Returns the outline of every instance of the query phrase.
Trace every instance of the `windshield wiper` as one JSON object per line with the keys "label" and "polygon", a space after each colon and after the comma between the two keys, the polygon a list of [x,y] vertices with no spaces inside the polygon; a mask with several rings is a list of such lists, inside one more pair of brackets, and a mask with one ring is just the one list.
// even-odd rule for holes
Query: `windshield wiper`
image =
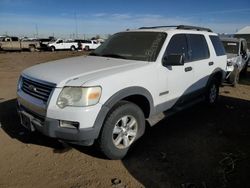
{"label": "windshield wiper", "polygon": [[107,57],[115,58],[128,59],[126,57],[116,54],[103,54],[100,56]]}

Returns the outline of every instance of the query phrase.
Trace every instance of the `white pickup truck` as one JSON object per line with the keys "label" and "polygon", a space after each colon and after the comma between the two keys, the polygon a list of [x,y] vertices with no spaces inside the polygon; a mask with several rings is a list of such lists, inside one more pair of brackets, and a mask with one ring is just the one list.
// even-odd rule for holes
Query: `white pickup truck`
{"label": "white pickup truck", "polygon": [[55,42],[51,43],[48,44],[48,47],[52,50],[50,51],[61,50],[69,50],[76,51],[74,50],[78,49],[78,42],[72,41],[65,41],[61,39],[57,39]]}
{"label": "white pickup truck", "polygon": [[102,44],[101,43],[96,41],[97,40],[82,40],[81,43],[81,47],[82,49],[87,51],[96,49],[98,47]]}

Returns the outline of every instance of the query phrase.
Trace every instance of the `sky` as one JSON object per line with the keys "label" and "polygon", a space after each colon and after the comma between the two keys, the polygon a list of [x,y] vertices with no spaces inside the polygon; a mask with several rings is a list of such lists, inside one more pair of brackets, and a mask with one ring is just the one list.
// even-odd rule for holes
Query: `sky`
{"label": "sky", "polygon": [[211,28],[214,32],[221,33],[234,33],[238,30],[250,24],[250,0],[238,0],[234,1],[226,0],[208,0],[206,1],[198,0],[145,0],[73,0],[69,1],[61,0],[0,0],[0,35],[8,34],[9,35],[26,36],[33,37],[37,35],[41,37],[53,36],[69,38],[75,37],[76,35],[80,38],[86,37],[92,35],[104,35],[111,34],[128,29],[133,29],[144,26],[169,25],[178,25],[182,24],[199,26]]}

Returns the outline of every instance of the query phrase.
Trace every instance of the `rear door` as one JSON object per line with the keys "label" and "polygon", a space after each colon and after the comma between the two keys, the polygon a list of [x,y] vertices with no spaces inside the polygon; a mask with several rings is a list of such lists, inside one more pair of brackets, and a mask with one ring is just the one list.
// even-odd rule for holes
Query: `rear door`
{"label": "rear door", "polygon": [[215,65],[213,61],[210,61],[210,54],[207,42],[205,36],[201,34],[187,34],[188,43],[189,49],[188,53],[190,58],[190,60],[192,63],[194,75],[193,91],[197,91],[197,95],[206,85],[209,77],[214,68]]}

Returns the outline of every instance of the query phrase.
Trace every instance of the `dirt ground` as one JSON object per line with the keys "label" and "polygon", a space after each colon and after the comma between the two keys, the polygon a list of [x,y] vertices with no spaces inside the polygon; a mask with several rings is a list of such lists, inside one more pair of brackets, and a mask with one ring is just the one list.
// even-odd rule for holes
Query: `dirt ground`
{"label": "dirt ground", "polygon": [[96,187],[131,188],[144,187],[155,188],[159,187],[166,188],[222,188],[226,187],[233,188],[250,188],[250,182],[250,71],[246,77],[241,79],[240,84],[235,88],[226,85],[221,89],[219,102],[213,109],[200,104],[159,122],[156,126],[147,129],[145,134],[131,149],[125,159],[113,161],[105,158],[95,147],[86,147],[63,144],[54,139],[49,138],[37,133],[30,133],[21,127],[16,111],[16,84],[21,71],[29,66],[51,60],[74,56],[83,55],[83,52],[38,52],[32,53],[26,52],[0,53],[0,177],[0,187],[27,188],[36,187],[40,188],[49,187],[75,188]]}

